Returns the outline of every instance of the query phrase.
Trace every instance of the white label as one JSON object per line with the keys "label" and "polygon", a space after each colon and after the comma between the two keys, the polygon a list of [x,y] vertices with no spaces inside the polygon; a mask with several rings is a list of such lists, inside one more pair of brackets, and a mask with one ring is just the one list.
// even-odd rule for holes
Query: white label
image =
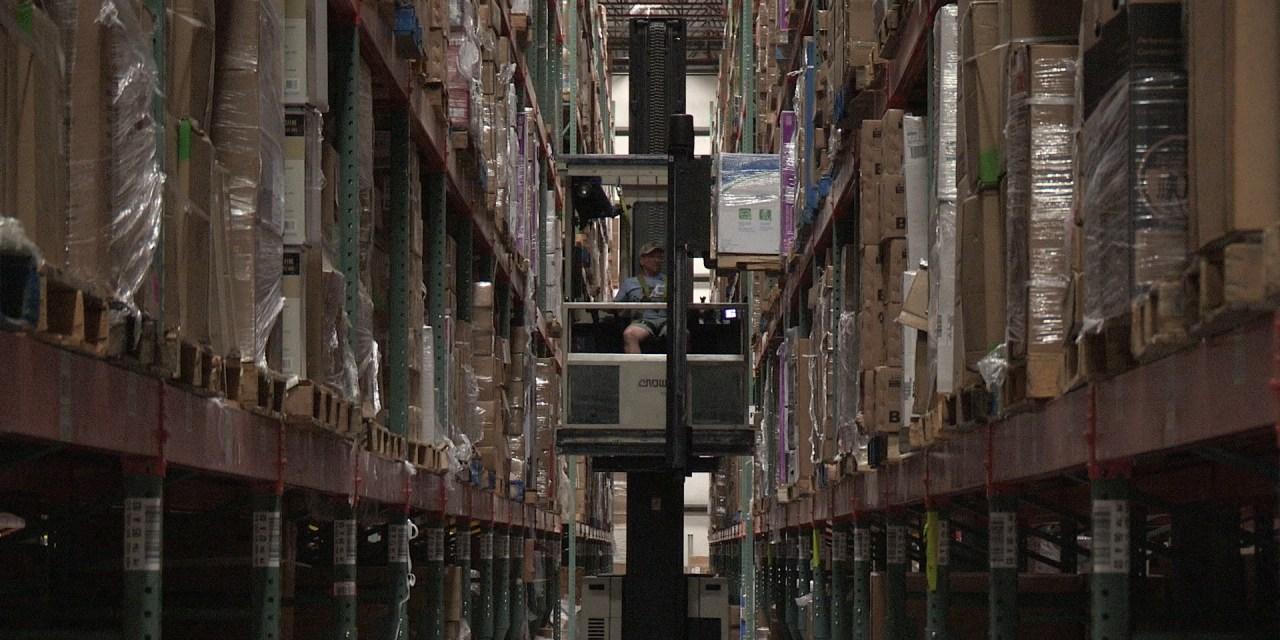
{"label": "white label", "polygon": [[945,520],[939,520],[938,524],[936,561],[938,566],[949,566],[950,537],[949,523]]}
{"label": "white label", "polygon": [[871,533],[869,528],[856,528],[854,531],[854,562],[871,562]]}
{"label": "white label", "polygon": [[991,569],[1016,569],[1018,556],[1017,525],[1016,514],[1012,512],[992,512],[989,518],[989,557]]}
{"label": "white label", "polygon": [[514,536],[511,538],[510,553],[511,558],[522,559],[524,555],[525,538]]}
{"label": "white label", "polygon": [[810,560],[812,553],[810,535],[805,535],[798,539],[796,545],[797,553],[797,557],[802,560]]}
{"label": "white label", "polygon": [[893,564],[902,565],[906,564],[906,531],[904,526],[900,525],[889,525],[887,529],[886,552],[887,560],[887,564]]}
{"label": "white label", "polygon": [[409,561],[409,527],[408,523],[397,523],[388,525],[388,562],[393,564],[396,563],[407,564]]}
{"label": "white label", "polygon": [[265,512],[256,510],[253,515],[253,567],[258,568],[279,568],[281,559],[281,514],[277,511]]}
{"label": "white label", "polygon": [[343,581],[333,583],[333,595],[336,597],[356,597],[357,594],[356,581]]}
{"label": "white label", "polygon": [[492,560],[494,556],[494,539],[493,534],[482,534],[480,544],[480,560]]}
{"label": "white label", "polygon": [[305,369],[306,348],[304,335],[305,329],[303,321],[303,302],[300,298],[285,297],[281,317],[281,361],[282,373],[305,378],[307,373]]}
{"label": "white label", "polygon": [[1100,574],[1127,574],[1129,570],[1129,518],[1127,502],[1123,500],[1094,500],[1092,511],[1093,535],[1092,544],[1093,572]]}
{"label": "white label", "polygon": [[444,558],[444,530],[439,528],[429,528],[427,531],[427,562],[443,562]]}
{"label": "white label", "polygon": [[355,565],[357,561],[356,520],[334,520],[334,565]]}
{"label": "white label", "polygon": [[847,546],[848,542],[846,532],[839,530],[835,530],[832,535],[832,539],[831,558],[832,562],[844,562],[847,558]]}
{"label": "white label", "polygon": [[284,96],[284,103],[289,104],[305,103],[307,99],[307,71],[309,54],[307,44],[307,18],[286,18],[283,23]]}
{"label": "white label", "polygon": [[162,532],[163,514],[160,498],[131,498],[125,500],[125,542],[124,567],[126,571],[160,571],[162,560]]}
{"label": "white label", "polygon": [[508,536],[502,535],[504,536],[497,536],[494,543],[497,559],[509,559],[509,554],[510,544]]}

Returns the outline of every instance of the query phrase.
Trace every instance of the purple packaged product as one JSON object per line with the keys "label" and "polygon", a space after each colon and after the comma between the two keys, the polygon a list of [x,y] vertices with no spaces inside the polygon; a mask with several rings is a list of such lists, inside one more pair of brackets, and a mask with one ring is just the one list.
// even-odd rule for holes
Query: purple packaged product
{"label": "purple packaged product", "polygon": [[782,255],[787,255],[793,247],[795,239],[795,203],[798,183],[796,137],[798,129],[798,121],[796,111],[785,111],[780,114],[781,148],[781,178],[782,188],[780,210],[782,239],[780,247]]}

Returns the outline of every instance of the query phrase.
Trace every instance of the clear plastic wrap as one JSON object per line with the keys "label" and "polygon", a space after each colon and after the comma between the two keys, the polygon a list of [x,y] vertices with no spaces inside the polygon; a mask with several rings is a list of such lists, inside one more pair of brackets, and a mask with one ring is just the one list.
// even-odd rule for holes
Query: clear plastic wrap
{"label": "clear plastic wrap", "polygon": [[781,169],[781,189],[780,212],[781,236],[780,253],[785,256],[792,250],[795,240],[797,225],[795,210],[797,200],[799,161],[797,142],[798,119],[795,111],[784,111],[779,114],[779,125],[781,137],[780,165]]}
{"label": "clear plastic wrap", "polygon": [[30,256],[38,263],[42,261],[40,248],[30,239],[20,219],[8,217],[0,217],[0,254],[19,256]]}
{"label": "clear plastic wrap", "polygon": [[27,3],[25,15],[0,9],[0,57],[6,61],[5,69],[0,69],[0,166],[7,167],[0,175],[0,216],[14,216],[23,221],[28,239],[41,248],[51,263],[61,266],[66,260],[67,238],[67,152],[64,119],[67,102],[62,60],[63,56],[57,25],[46,12]]}
{"label": "clear plastic wrap", "polygon": [[844,311],[839,314],[839,350],[837,355],[838,369],[837,383],[841,389],[837,411],[837,445],[842,452],[854,451],[858,438],[857,414],[861,410],[857,382],[859,367],[859,348],[858,313],[853,311]]}
{"label": "clear plastic wrap", "polygon": [[933,232],[934,240],[930,253],[928,318],[929,326],[928,339],[929,361],[934,363],[930,388],[935,393],[952,393],[956,382],[956,312],[957,308],[956,285],[957,256],[956,251],[956,203],[949,201],[938,201],[934,210]]}
{"label": "clear plastic wrap", "polygon": [[[152,99],[157,87],[158,69],[154,59],[149,16],[135,3],[110,0],[99,2],[61,0],[45,4],[61,28],[71,99],[68,105],[69,210],[67,236],[67,274],[130,308],[150,268],[159,239],[165,176],[157,161],[156,130],[161,125],[153,120]],[[280,258],[277,254],[276,269],[280,270]]]}
{"label": "clear plastic wrap", "polygon": [[780,160],[778,154],[736,154],[722,153],[717,158],[716,246],[718,253],[756,255],[777,255],[781,244],[782,226],[779,221],[780,199],[782,190]]}
{"label": "clear plastic wrap", "polygon": [[1109,89],[1085,120],[1080,152],[1085,238],[1085,330],[1098,330],[1106,320],[1128,314],[1130,297],[1139,295],[1159,279],[1179,274],[1187,259],[1186,238],[1188,229],[1186,131],[1186,75],[1183,70],[1134,70]]}
{"label": "clear plastic wrap", "polygon": [[939,9],[934,20],[933,33],[934,65],[933,70],[935,86],[930,102],[936,128],[934,156],[936,165],[934,182],[938,200],[955,201],[958,197],[957,152],[959,103],[959,46],[957,16],[958,10],[957,5],[945,5]]}
{"label": "clear plastic wrap", "polygon": [[238,356],[265,365],[267,340],[283,306],[282,286],[284,177],[283,158],[284,118],[282,95],[281,21],[276,4],[244,0],[218,3],[219,32],[229,36],[219,44],[216,67],[217,92],[215,96],[212,135],[220,162],[227,171],[229,215],[226,229],[231,260]]}
{"label": "clear plastic wrap", "polygon": [[1010,304],[1009,345],[1015,356],[1023,349],[1054,347],[1065,342],[1067,326],[1065,302],[1071,274],[1068,229],[1072,222],[1073,175],[1076,54],[1075,47],[1030,45],[1013,48],[1010,55],[1011,88],[1005,137],[1007,154],[1006,211],[1026,235],[1009,237],[1026,239],[1025,243],[1010,241],[1010,246],[1026,264],[1018,265],[1019,280],[1010,279],[1010,287],[1018,286],[1018,308]]}
{"label": "clear plastic wrap", "polygon": [[359,401],[359,375],[354,353],[350,344],[351,324],[346,311],[346,280],[342,273],[332,268],[330,258],[326,255],[322,272],[324,280],[322,285],[324,296],[323,307],[326,313],[323,323],[323,382],[338,391],[345,401],[354,402]]}
{"label": "clear plastic wrap", "polygon": [[377,416],[382,410],[382,401],[380,385],[381,375],[381,356],[380,347],[372,332],[373,302],[363,282],[359,288],[360,314],[357,320],[357,342],[355,350],[361,400],[367,417]]}

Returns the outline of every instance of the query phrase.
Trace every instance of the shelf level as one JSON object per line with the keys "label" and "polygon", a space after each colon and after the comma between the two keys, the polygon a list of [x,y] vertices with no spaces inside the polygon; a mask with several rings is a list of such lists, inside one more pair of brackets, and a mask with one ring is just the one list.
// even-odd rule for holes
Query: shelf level
{"label": "shelf level", "polygon": [[[991,482],[1011,486],[1086,468],[1090,461],[1123,461],[1252,432],[1264,433],[1277,423],[1277,407],[1269,385],[1275,353],[1276,329],[1271,318],[1251,324],[1105,381],[1067,393],[1038,411],[1020,414],[983,429],[936,443],[881,468],[851,476],[810,496],[775,508],[761,518],[763,529],[786,529],[853,516],[853,511],[867,512],[920,503],[926,498],[925,477],[929,479],[928,495],[938,497],[984,490],[988,482],[987,463],[991,464]],[[1087,437],[1092,412],[1097,449],[1091,449]]]}
{"label": "shelf level", "polygon": [[273,482],[280,476],[288,487],[315,491],[337,497],[357,494],[363,499],[393,505],[408,503],[414,508],[548,532],[560,531],[560,517],[441,476],[416,470],[402,462],[378,457],[349,441],[317,430],[281,426],[281,422],[244,411],[219,398],[203,397],[100,360],[56,348],[25,334],[0,331],[0,361],[18,375],[9,378],[6,391],[0,395],[0,437],[15,436],[124,456],[158,457],[161,451],[158,436],[161,423],[168,433],[163,450],[164,459],[173,466],[249,481]]}

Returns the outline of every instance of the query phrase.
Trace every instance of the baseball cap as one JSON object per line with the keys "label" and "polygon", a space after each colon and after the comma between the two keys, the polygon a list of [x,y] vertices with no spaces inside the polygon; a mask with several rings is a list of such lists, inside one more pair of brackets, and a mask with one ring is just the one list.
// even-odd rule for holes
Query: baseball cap
{"label": "baseball cap", "polygon": [[638,256],[645,256],[655,252],[664,252],[664,248],[660,245],[655,243],[646,243],[641,246]]}

